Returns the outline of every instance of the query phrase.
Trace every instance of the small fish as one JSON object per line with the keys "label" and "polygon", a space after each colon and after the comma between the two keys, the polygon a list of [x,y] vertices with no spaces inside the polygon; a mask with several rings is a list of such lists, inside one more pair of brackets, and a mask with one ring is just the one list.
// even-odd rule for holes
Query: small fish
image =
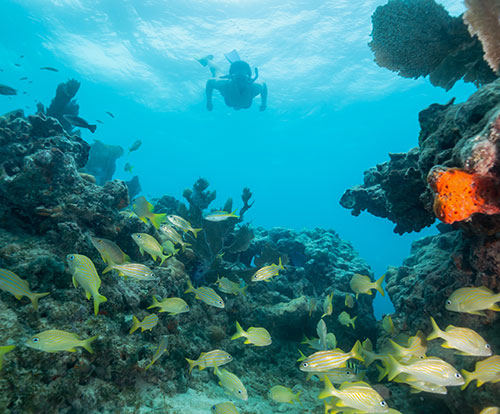
{"label": "small fish", "polygon": [[209,305],[219,308],[224,308],[225,306],[223,299],[215,292],[212,288],[203,286],[195,289],[191,282],[192,281],[187,280],[188,288],[184,293],[195,293],[195,298],[200,300]]}
{"label": "small fish", "polygon": [[332,291],[330,294],[325,297],[323,304],[323,312],[324,312],[321,318],[331,315],[333,311],[333,307],[332,302],[334,293]]}
{"label": "small fish", "polygon": [[143,222],[147,224],[147,219],[151,220],[150,221],[156,229],[159,229],[160,225],[165,218],[166,214],[154,214],[154,206],[146,200],[147,199],[143,196],[136,198],[132,206],[133,211]]}
{"label": "small fish", "polygon": [[265,328],[259,327],[251,327],[246,331],[243,330],[240,324],[236,320],[236,333],[230,339],[233,340],[243,337],[247,339],[243,342],[246,344],[252,344],[256,346],[269,346],[272,342],[271,337],[269,333]]}
{"label": "small fish", "polygon": [[145,370],[148,370],[162,355],[166,352],[168,356],[169,353],[167,349],[168,342],[166,337],[163,337],[159,345],[152,358],[152,360],[145,368]]}
{"label": "small fish", "polygon": [[394,325],[392,319],[390,315],[385,315],[382,321],[382,326],[385,331],[390,335],[393,335],[394,333]]}
{"label": "small fish", "polygon": [[208,221],[215,222],[221,222],[226,220],[230,218],[239,218],[239,216],[235,214],[236,210],[232,211],[234,212],[218,211],[213,211],[204,216],[204,219]]}
{"label": "small fish", "polygon": [[132,173],[134,167],[128,162],[127,162],[124,167],[124,171],[127,172]]}
{"label": "small fish", "polygon": [[458,312],[468,313],[476,315],[485,316],[484,310],[488,309],[494,311],[500,311],[500,307],[495,303],[500,301],[500,293],[496,294],[486,287],[482,286],[483,287],[472,287],[460,288],[453,292],[447,300],[446,303],[446,309],[451,311]]}
{"label": "small fish", "polygon": [[72,279],[75,289],[80,284],[84,290],[88,301],[92,296],[94,300],[94,314],[97,315],[99,311],[99,305],[102,303],[107,301],[107,298],[99,293],[99,289],[101,285],[101,281],[98,275],[95,267],[92,261],[87,257],[83,255],[73,254],[68,254],[66,258],[72,274]]}
{"label": "small fish", "polygon": [[125,281],[129,277],[137,280],[146,281],[150,281],[155,280],[154,274],[150,268],[144,265],[136,263],[128,263],[120,265],[113,264],[105,268],[102,273],[104,274],[112,270],[116,270],[118,273],[118,275],[125,278]]}
{"label": "small fish", "polygon": [[110,112],[106,111],[105,113],[109,115],[111,118],[115,118],[115,116]]}
{"label": "small fish", "polygon": [[[305,344],[307,344],[312,348],[319,351],[323,350],[321,347],[320,339],[318,338],[312,338],[310,339],[306,336],[304,336],[304,340],[300,343]],[[332,349],[336,348],[337,344],[336,336],[332,333],[327,333],[326,335],[326,339],[327,349]]]}
{"label": "small fish", "polygon": [[338,317],[338,321],[343,325],[348,327],[351,325],[354,330],[355,328],[355,320],[357,319],[357,315],[353,318],[351,318],[351,317],[347,312],[343,311]]}
{"label": "small fish", "polygon": [[31,291],[29,287],[29,283],[25,280],[21,279],[19,276],[7,269],[0,269],[0,290],[2,290],[10,293],[16,297],[16,299],[21,300],[22,297],[25,296],[29,298],[35,310],[38,310],[38,300],[50,294],[50,292],[40,293],[36,293]]}
{"label": "small fish", "polygon": [[104,124],[103,121],[102,121],[98,119],[95,121],[101,124]]}
{"label": "small fish", "polygon": [[433,329],[432,333],[426,338],[429,340],[440,338],[447,341],[441,346],[445,348],[453,348],[459,350],[461,355],[472,356],[488,356],[492,355],[491,346],[478,334],[474,330],[467,328],[460,328],[450,325],[443,331],[439,328],[433,317],[430,317]]}
{"label": "small fish", "polygon": [[140,140],[136,140],[129,149],[129,153],[135,151],[139,149],[142,144],[142,141]]}
{"label": "small fish", "polygon": [[165,224],[161,224],[159,228],[160,233],[163,235],[169,240],[176,245],[176,244],[180,244],[183,252],[185,251],[185,247],[191,246],[192,245],[188,243],[183,241],[182,237],[172,226]]}
{"label": "small fish", "polygon": [[472,380],[477,380],[477,387],[481,387],[484,383],[489,382],[496,383],[500,382],[500,355],[494,355],[483,360],[476,362],[475,369],[472,373],[462,369],[462,373],[465,379],[465,382],[462,389],[465,389]]}
{"label": "small fish", "polygon": [[362,275],[355,273],[350,282],[350,286],[354,293],[356,293],[356,299],[358,299],[359,294],[363,294],[372,295],[372,290],[374,289],[378,291],[383,296],[385,296],[382,286],[383,281],[385,277],[385,274],[373,283],[369,276]]}
{"label": "small fish", "polygon": [[293,389],[280,385],[276,385],[271,388],[269,392],[269,397],[273,400],[280,403],[288,403],[293,404],[295,400],[296,402],[300,402],[299,397],[302,391],[298,391],[295,395],[292,390]]}
{"label": "small fish", "polygon": [[3,361],[3,355],[4,355],[12,351],[15,347],[15,345],[12,345],[8,346],[0,346],[0,370],[2,369]]}
{"label": "small fish", "polygon": [[360,355],[361,345],[357,340],[350,352],[346,353],[339,349],[322,351],[319,351],[306,358],[300,365],[300,370],[307,372],[315,371],[316,372],[323,372],[338,368],[345,367],[347,361],[351,358],[359,360],[363,362],[363,357]]}
{"label": "small fish", "polygon": [[436,394],[446,395],[447,391],[446,387],[419,380],[414,378],[410,375],[406,374],[399,374],[394,380],[394,382],[403,383],[408,384],[411,388],[411,393],[415,393],[426,392]]}
{"label": "small fish", "polygon": [[168,312],[170,317],[178,314],[187,312],[190,310],[189,306],[183,299],[176,297],[163,299],[160,303],[155,296],[153,296],[153,304],[146,309],[160,308],[160,313],[164,312]]}
{"label": "small fish", "polygon": [[353,308],[354,306],[354,298],[352,294],[348,293],[345,297],[345,306],[349,308]]}
{"label": "small fish", "polygon": [[353,383],[345,383],[338,389],[335,388],[326,375],[324,381],[325,385],[325,389],[319,394],[318,398],[322,399],[330,397],[336,397],[340,399],[343,406],[347,406],[356,409],[371,413],[386,413],[390,410],[387,404],[376,390],[375,390],[368,384],[361,381]]}
{"label": "small fish", "polygon": [[18,80],[24,81],[22,80],[26,80],[29,78],[27,77],[22,77]]}
{"label": "small fish", "polygon": [[172,241],[168,240],[164,242],[163,241],[162,245],[164,252],[167,256],[175,256],[180,250],[181,249],[176,249]]}
{"label": "small fish", "polygon": [[325,323],[323,319],[322,320],[321,318],[316,327],[316,331],[318,335],[319,339],[319,344],[320,350],[327,350],[327,328]]}
{"label": "small fish", "polygon": [[123,264],[131,261],[130,257],[123,252],[117,244],[112,241],[102,238],[94,237],[90,237],[93,245],[99,252],[103,261],[108,265],[119,264],[117,265]]}
{"label": "small fish", "polygon": [[237,295],[242,294],[240,295],[246,296],[246,290],[248,287],[248,285],[245,285],[234,282],[227,278],[218,276],[218,277],[215,283],[218,285],[219,290],[225,293],[230,294]]}
{"label": "small fish", "polygon": [[273,264],[263,267],[255,272],[251,278],[253,282],[261,281],[265,281],[269,282],[269,278],[270,279],[275,276],[278,276],[280,270],[284,270],[284,266],[282,264],[281,258],[280,256],[278,264]]}
{"label": "small fish", "polygon": [[47,66],[45,67],[40,67],[40,70],[43,70],[55,72],[59,72],[59,70],[53,67],[49,67]]}
{"label": "small fish", "polygon": [[155,314],[150,314],[145,317],[142,321],[139,321],[134,315],[133,317],[133,321],[132,326],[129,332],[129,334],[131,334],[137,330],[139,328],[141,328],[141,332],[144,332],[146,330],[152,330],[158,323],[159,319],[157,315]]}
{"label": "small fish", "polygon": [[422,358],[426,356],[427,349],[427,345],[425,337],[421,331],[417,331],[417,335],[413,336],[408,339],[408,346],[404,347],[398,344],[392,340],[388,340],[394,349],[394,353],[401,362],[406,362],[413,358]]}
{"label": "small fish", "polygon": [[357,364],[352,361],[347,361],[346,367],[340,368],[336,368],[329,371],[323,372],[308,372],[306,379],[306,381],[315,375],[321,380],[325,374],[327,376],[333,384],[341,384],[345,382],[352,382],[359,381],[363,379],[367,371],[360,369],[358,364]]}
{"label": "small fish", "polygon": [[216,349],[212,351],[206,352],[202,352],[197,360],[186,359],[189,364],[190,368],[189,372],[191,372],[197,365],[200,371],[206,368],[215,368],[226,364],[232,361],[233,357],[225,351]]}
{"label": "small fish", "polygon": [[85,128],[90,130],[90,132],[95,133],[96,129],[97,126],[94,124],[90,124],[84,119],[78,116],[70,115],[63,115],[64,119],[65,119],[72,125],[76,127],[78,127]]}
{"label": "small fish", "polygon": [[219,379],[219,384],[225,389],[227,393],[235,397],[245,401],[248,399],[247,391],[240,379],[234,374],[224,369],[220,371],[216,365],[214,372]]}
{"label": "small fish", "polygon": [[90,353],[93,353],[91,343],[98,338],[98,335],[82,340],[76,334],[60,330],[46,330],[48,331],[41,332],[35,335],[26,342],[26,345],[31,348],[46,352],[61,352],[59,351],[75,352],[77,347],[81,347],[85,349]]}
{"label": "small fish", "polygon": [[312,313],[316,310],[317,304],[316,297],[315,299],[314,297],[310,299],[309,304],[309,317],[311,317]]}
{"label": "small fish", "polygon": [[479,414],[500,414],[500,407],[486,407],[488,408],[484,408]]}
{"label": "small fish", "polygon": [[0,95],[5,95],[9,96],[10,95],[17,95],[17,90],[13,88],[6,85],[0,84]]}
{"label": "small fish", "polygon": [[144,233],[132,233],[132,238],[139,248],[139,250],[142,255],[146,252],[151,255],[151,256],[155,262],[158,257],[161,261],[160,267],[169,256],[163,254],[163,248],[156,239],[148,234]]}
{"label": "small fish", "polygon": [[179,229],[181,229],[184,233],[191,232],[196,239],[197,237],[197,233],[203,229],[201,228],[193,228],[189,222],[181,217],[176,215],[168,215],[167,218],[170,222],[173,225]]}
{"label": "small fish", "polygon": [[21,67],[21,64],[17,63],[14,63],[14,66],[19,67]]}
{"label": "small fish", "polygon": [[236,408],[233,402],[223,402],[223,403],[219,403],[212,406],[211,410],[213,414],[238,414],[239,412]]}

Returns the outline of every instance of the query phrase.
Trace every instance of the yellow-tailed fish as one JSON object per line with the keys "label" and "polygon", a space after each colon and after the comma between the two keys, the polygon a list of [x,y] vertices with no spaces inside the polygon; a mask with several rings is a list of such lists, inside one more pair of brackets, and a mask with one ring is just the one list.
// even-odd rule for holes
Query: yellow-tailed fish
{"label": "yellow-tailed fish", "polygon": [[39,309],[38,308],[38,299],[39,299],[50,294],[50,292],[40,293],[36,293],[31,291],[29,287],[29,283],[25,280],[21,279],[18,275],[7,269],[0,269],[0,290],[2,290],[10,293],[16,297],[19,301],[24,295],[29,298],[35,310]]}
{"label": "yellow-tailed fish", "polygon": [[[321,349],[320,339],[318,338],[309,338],[305,335],[304,338],[302,342],[300,343],[305,344],[314,349],[319,351],[323,349]],[[332,333],[327,333],[326,337],[326,341],[327,349],[332,349],[336,348],[337,344],[336,336]]]}
{"label": "yellow-tailed fish", "polygon": [[99,252],[103,261],[108,265],[117,264],[122,264],[131,261],[130,257],[123,252],[117,244],[109,240],[102,238],[95,237],[91,237],[91,241],[93,245]]}
{"label": "yellow-tailed fish", "polygon": [[129,332],[129,334],[131,334],[137,330],[139,328],[141,328],[141,332],[144,332],[146,330],[152,330],[157,324],[159,320],[158,316],[155,314],[151,314],[146,316],[143,320],[144,321],[139,321],[134,315],[133,317],[133,321],[132,326]]}
{"label": "yellow-tailed fish", "polygon": [[160,313],[164,312],[168,312],[170,316],[176,315],[182,313],[188,312],[190,309],[188,304],[182,299],[177,297],[167,298],[163,299],[160,303],[153,295],[153,304],[146,309],[160,308]]}
{"label": "yellow-tailed fish", "polygon": [[112,270],[117,271],[119,276],[125,277],[125,281],[129,277],[137,280],[146,281],[150,281],[155,280],[154,274],[150,268],[144,265],[136,263],[128,263],[120,265],[111,265],[105,268],[102,273],[104,274]]}
{"label": "yellow-tailed fish", "polygon": [[248,399],[247,391],[240,379],[234,374],[224,369],[219,371],[218,367],[215,367],[214,372],[219,380],[219,384],[225,389],[227,393],[235,397],[245,401]]}
{"label": "yellow-tailed fish", "polygon": [[353,308],[354,306],[354,298],[352,294],[348,293],[345,297],[345,306],[349,308]]}
{"label": "yellow-tailed fish", "polygon": [[147,224],[147,219],[149,219],[155,228],[159,229],[160,225],[165,218],[166,214],[154,214],[154,206],[146,200],[145,196],[141,196],[136,199],[132,205],[132,210],[143,222]]}
{"label": "yellow-tailed fish", "polygon": [[481,386],[487,382],[491,382],[495,383],[500,382],[500,355],[494,355],[481,361],[476,362],[475,369],[472,373],[462,369],[463,376],[465,377],[465,383],[462,389],[466,388],[471,381],[477,380],[477,387]]}
{"label": "yellow-tailed fish", "polygon": [[301,391],[294,393],[291,388],[286,387],[281,385],[277,385],[272,387],[269,391],[269,397],[273,400],[280,403],[288,403],[293,404],[296,400],[296,402],[300,402],[299,398]]}
{"label": "yellow-tailed fish", "polygon": [[219,403],[212,406],[211,410],[213,414],[238,414],[239,412],[236,408],[233,402],[223,402],[223,403]]}
{"label": "yellow-tailed fish", "polygon": [[204,219],[208,221],[215,222],[219,222],[224,221],[230,218],[240,218],[238,217],[240,216],[236,215],[236,210],[232,211],[234,212],[220,211],[213,211],[204,216]]}
{"label": "yellow-tailed fish", "polygon": [[500,414],[500,407],[486,407],[488,408],[484,408],[479,414]]}
{"label": "yellow-tailed fish", "polygon": [[404,383],[411,387],[410,393],[416,393],[425,392],[437,394],[446,395],[447,391],[446,387],[442,386],[416,379],[410,375],[406,374],[400,374],[395,378],[393,382]]}
{"label": "yellow-tailed fish", "polygon": [[196,289],[188,279],[187,283],[189,288],[183,293],[194,293],[196,299],[200,300],[209,305],[219,308],[224,308],[225,305],[223,300],[212,288],[203,286]]}
{"label": "yellow-tailed fish", "polygon": [[180,244],[183,252],[185,251],[185,247],[191,246],[192,245],[188,243],[183,240],[181,235],[175,230],[175,228],[169,225],[165,224],[161,224],[159,229],[161,234],[167,238],[169,240],[176,245],[176,244]]}
{"label": "yellow-tailed fish", "polygon": [[447,341],[440,346],[447,348],[453,348],[459,350],[461,355],[472,356],[488,356],[492,355],[491,346],[478,334],[474,330],[467,328],[462,328],[451,325],[448,326],[445,331],[441,330],[435,321],[433,317],[430,317],[433,329],[433,330],[427,338],[429,340],[440,338]]}
{"label": "yellow-tailed fish", "polygon": [[427,345],[425,337],[422,332],[418,331],[416,335],[409,338],[408,343],[408,347],[404,347],[398,344],[392,340],[388,340],[394,349],[394,353],[400,361],[404,362],[409,361],[412,357],[421,358],[425,356],[427,349]]}
{"label": "yellow-tailed fish", "polygon": [[12,345],[8,346],[0,346],[0,370],[2,369],[3,361],[3,355],[4,355],[12,351],[15,347],[15,345]]}
{"label": "yellow-tailed fish", "polygon": [[415,379],[442,386],[459,386],[464,384],[464,379],[460,373],[452,366],[448,363],[439,358],[435,357],[426,358],[422,360],[418,360],[407,365],[402,364],[394,359],[393,355],[388,355],[388,364],[387,368],[388,374],[388,378],[391,382],[395,377],[401,373],[405,373],[410,375]]}
{"label": "yellow-tailed fish", "polygon": [[323,312],[324,312],[321,318],[331,315],[333,311],[333,307],[332,303],[333,297],[333,292],[330,293],[330,294],[325,297],[323,304]]}
{"label": "yellow-tailed fish", "polygon": [[191,372],[194,367],[198,366],[200,371],[206,368],[215,368],[226,364],[232,361],[233,359],[231,355],[225,351],[216,349],[212,351],[206,352],[202,352],[197,360],[186,359],[189,364],[190,368],[189,372]]}
{"label": "yellow-tailed fish", "polygon": [[300,365],[300,370],[307,372],[313,371],[320,372],[328,371],[333,369],[346,366],[346,362],[351,358],[359,360],[363,362],[363,358],[360,354],[361,343],[357,340],[350,352],[345,353],[340,349],[321,351],[316,352],[305,359]]}
{"label": "yellow-tailed fish", "polygon": [[167,215],[167,220],[173,225],[184,232],[184,233],[191,232],[196,239],[197,237],[197,233],[203,229],[201,228],[193,228],[189,222],[183,218],[179,216],[175,215]]}
{"label": "yellow-tailed fish", "polygon": [[387,404],[376,390],[375,390],[368,384],[361,381],[353,383],[345,383],[338,389],[335,388],[326,375],[324,378],[325,388],[317,397],[321,399],[331,397],[336,397],[341,401],[340,405],[364,411],[370,413],[386,413],[390,410]]}
{"label": "yellow-tailed fish", "polygon": [[133,233],[132,237],[134,241],[138,246],[141,254],[144,255],[144,251],[150,254],[154,261],[159,257],[162,265],[164,261],[170,257],[170,255],[163,255],[163,248],[156,239],[148,234],[144,233]]}
{"label": "yellow-tailed fish", "polygon": [[348,327],[351,326],[352,326],[353,330],[355,327],[355,319],[356,321],[357,317],[356,315],[354,318],[351,318],[351,317],[347,312],[343,311],[338,317],[338,321],[343,325]]}
{"label": "yellow-tailed fish", "polygon": [[252,344],[256,346],[269,346],[272,342],[271,337],[269,333],[265,328],[259,327],[251,327],[246,331],[243,330],[240,324],[236,321],[236,333],[230,338],[233,340],[243,337],[247,338],[244,342],[246,344]]}
{"label": "yellow-tailed fish", "polygon": [[279,271],[284,269],[283,264],[282,266],[281,256],[279,259],[279,263],[277,264],[273,264],[266,266],[263,267],[255,272],[251,278],[252,282],[263,281],[269,281],[272,277],[277,276],[279,275]]}
{"label": "yellow-tailed fish", "polygon": [[369,276],[362,275],[355,273],[350,282],[350,286],[354,293],[356,293],[356,299],[358,299],[359,294],[363,294],[372,295],[372,290],[376,290],[383,296],[385,296],[382,286],[383,281],[385,277],[385,274],[374,282],[372,282]]}
{"label": "yellow-tailed fish", "polygon": [[224,293],[236,295],[240,294],[246,297],[246,290],[248,287],[248,285],[243,285],[242,283],[238,283],[234,282],[227,278],[218,276],[218,278],[215,283],[218,285],[218,289]]}
{"label": "yellow-tailed fish", "polygon": [[82,340],[76,334],[60,330],[46,330],[48,331],[41,332],[35,335],[25,343],[29,347],[46,352],[58,352],[62,351],[75,352],[77,347],[81,347],[85,349],[90,353],[93,353],[91,343],[98,338],[98,335]]}
{"label": "yellow-tailed fish", "polygon": [[102,303],[107,301],[107,298],[99,293],[99,289],[101,285],[101,281],[98,275],[95,267],[92,261],[87,257],[83,255],[74,254],[70,254],[66,256],[72,276],[73,286],[77,288],[80,284],[84,290],[88,301],[93,296],[94,304],[94,314],[97,315],[99,311],[99,305]]}
{"label": "yellow-tailed fish", "polygon": [[483,287],[471,287],[461,288],[453,292],[447,300],[446,303],[446,309],[451,311],[467,313],[484,316],[485,315],[484,310],[500,311],[500,307],[495,303],[500,301],[500,293],[495,294],[495,293],[486,287],[482,286]]}
{"label": "yellow-tailed fish", "polygon": [[350,382],[361,381],[364,377],[366,373],[366,370],[361,370],[359,364],[355,363],[352,361],[347,361],[346,366],[342,368],[337,368],[324,372],[308,372],[306,378],[308,380],[315,375],[321,380],[325,374],[333,384],[341,384],[345,382]]}
{"label": "yellow-tailed fish", "polygon": [[392,319],[393,318],[389,315],[385,315],[383,319],[382,320],[382,326],[385,331],[390,335],[393,335],[394,333],[394,325]]}
{"label": "yellow-tailed fish", "polygon": [[167,355],[169,354],[167,348],[168,342],[166,337],[163,337],[161,340],[159,345],[153,356],[151,361],[145,368],[147,371],[166,351]]}
{"label": "yellow-tailed fish", "polygon": [[168,240],[164,242],[163,241],[162,245],[164,253],[165,254],[168,256],[175,256],[180,250],[181,249],[176,249],[175,246],[172,241]]}

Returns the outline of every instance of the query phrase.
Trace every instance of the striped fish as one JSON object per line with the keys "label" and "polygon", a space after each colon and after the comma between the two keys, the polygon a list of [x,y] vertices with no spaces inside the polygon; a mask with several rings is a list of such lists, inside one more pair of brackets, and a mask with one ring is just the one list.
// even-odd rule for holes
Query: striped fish
{"label": "striped fish", "polygon": [[495,303],[500,301],[500,293],[496,294],[486,287],[482,286],[483,287],[471,287],[461,288],[453,292],[447,300],[445,306],[447,310],[458,312],[461,312],[484,316],[485,315],[484,310],[488,309],[494,311],[500,311],[500,307]]}
{"label": "striped fish", "polygon": [[94,314],[97,315],[99,311],[99,307],[100,303],[106,302],[107,298],[99,293],[98,291],[101,285],[101,281],[98,275],[95,267],[92,261],[84,255],[72,254],[67,255],[67,259],[72,275],[73,284],[76,289],[79,283],[85,291],[86,296],[89,301],[92,295],[94,302]]}
{"label": "striped fish", "polygon": [[346,362],[351,358],[359,360],[363,362],[363,359],[360,354],[361,344],[357,340],[350,352],[346,353],[339,349],[319,351],[306,358],[300,365],[300,370],[307,372],[323,372],[346,366]]}
{"label": "striped fish", "polygon": [[500,407],[486,407],[488,408],[484,408],[479,414],[500,414]]}
{"label": "striped fish", "polygon": [[152,358],[152,361],[147,365],[145,369],[148,370],[166,351],[168,356],[168,353],[169,355],[167,348],[168,343],[166,337],[163,337],[159,345]]}
{"label": "striped fish", "polygon": [[189,222],[183,218],[179,216],[175,215],[167,215],[167,220],[173,225],[179,229],[181,229],[184,233],[191,232],[195,238],[197,237],[197,233],[203,229],[201,228],[193,228]]}
{"label": "striped fish", "polygon": [[430,317],[433,328],[433,332],[427,337],[427,341],[432,339],[441,338],[447,342],[441,345],[445,348],[453,348],[459,350],[461,355],[472,356],[488,356],[492,355],[491,346],[485,342],[483,338],[473,330],[468,328],[461,328],[450,325],[442,332],[433,317]]}
{"label": "striped fish", "polygon": [[95,237],[91,237],[91,241],[93,245],[99,252],[103,261],[108,265],[115,264],[122,264],[130,261],[130,257],[123,252],[117,244],[112,241],[102,238]]}
{"label": "striped fish", "polygon": [[425,337],[421,331],[418,331],[416,335],[409,338],[408,341],[408,347],[404,347],[398,344],[392,340],[388,340],[394,349],[394,353],[400,361],[405,362],[409,361],[413,357],[421,358],[425,356],[427,349],[427,345]]}
{"label": "striped fish", "polygon": [[146,219],[147,217],[156,229],[158,229],[161,223],[164,219],[166,214],[157,214],[153,213],[154,211],[154,206],[150,203],[147,200],[143,195],[134,200],[132,207],[133,212],[145,223],[148,223]]}
{"label": "striped fish", "polygon": [[2,369],[3,361],[3,355],[4,355],[12,351],[15,347],[14,345],[9,345],[11,346],[0,346],[0,370]]}
{"label": "striped fish", "polygon": [[35,335],[25,343],[29,347],[46,352],[61,352],[59,351],[75,352],[77,347],[81,347],[85,349],[90,353],[93,353],[91,343],[98,338],[98,335],[82,340],[76,334],[60,330],[46,330],[48,331],[41,332]]}
{"label": "striped fish", "polygon": [[335,388],[330,381],[327,376],[324,377],[325,389],[319,394],[318,398],[322,399],[330,397],[335,397],[340,399],[342,403],[341,405],[371,413],[386,413],[390,411],[387,403],[383,399],[378,392],[365,382],[345,383],[338,389]]}
{"label": "striped fish", "polygon": [[191,372],[194,367],[198,366],[200,371],[206,368],[213,368],[221,366],[227,364],[233,360],[232,356],[228,353],[222,350],[215,350],[208,352],[202,352],[197,360],[191,360],[186,358],[189,364]]}
{"label": "striped fish", "polygon": [[273,264],[263,267],[255,272],[251,278],[251,281],[255,282],[260,281],[265,281],[269,282],[272,277],[279,275],[279,270],[285,270],[280,256],[278,264]]}
{"label": "striped fish", "polygon": [[243,330],[240,324],[236,320],[236,333],[231,337],[231,341],[242,337],[246,338],[244,342],[246,344],[252,344],[256,346],[269,346],[272,342],[271,337],[269,333],[265,328],[259,327],[251,327],[246,331]]}
{"label": "striped fish", "polygon": [[204,219],[208,221],[215,222],[219,222],[224,221],[230,218],[239,218],[239,216],[235,214],[236,210],[232,211],[234,212],[224,211],[213,211],[204,216]]}
{"label": "striped fish", "polygon": [[0,268],[0,289],[8,292],[12,294],[19,300],[24,296],[28,297],[30,299],[35,310],[38,310],[38,299],[39,299],[50,294],[50,292],[40,293],[35,293],[31,291],[29,287],[29,283],[25,280],[21,279],[18,275],[9,270]]}
{"label": "striped fish", "polygon": [[187,312],[190,310],[189,306],[183,299],[175,297],[173,298],[169,298],[163,299],[160,303],[153,295],[153,304],[146,309],[160,308],[160,313],[165,312],[169,312],[169,316],[177,315],[178,314]]}
{"label": "striped fish", "polygon": [[219,371],[218,367],[215,367],[214,372],[219,379],[219,383],[227,392],[235,397],[245,401],[248,399],[247,391],[240,379],[234,374],[224,369]]}
{"label": "striped fish", "polygon": [[154,261],[159,257],[162,265],[164,261],[170,257],[170,255],[164,255],[163,248],[156,239],[148,234],[144,233],[132,233],[132,238],[139,248],[141,254],[144,255],[144,251],[150,254]]}
{"label": "striped fish", "polygon": [[211,410],[213,414],[238,414],[239,412],[236,408],[233,402],[223,402],[223,403],[219,403],[212,406]]}
{"label": "striped fish", "polygon": [[208,287],[203,287],[195,288],[189,280],[187,281],[188,289],[183,293],[195,293],[195,298],[200,300],[209,305],[219,308],[224,308],[225,305],[223,300],[212,288]]}
{"label": "striped fish", "polygon": [[246,297],[246,290],[248,287],[248,285],[245,286],[243,283],[238,283],[234,282],[227,278],[218,276],[218,278],[215,283],[218,285],[218,289],[224,293],[237,295],[240,294]]}
{"label": "striped fish", "polygon": [[416,393],[425,392],[443,395],[447,395],[447,391],[446,387],[437,385],[424,381],[418,380],[407,374],[399,374],[394,380],[394,382],[405,383],[411,387],[410,393]]}
{"label": "striped fish", "polygon": [[461,389],[465,389],[472,380],[477,380],[477,387],[481,387],[484,383],[489,382],[495,383],[500,382],[500,355],[494,355],[490,357],[476,363],[474,372],[469,372],[465,370],[461,370],[465,378],[465,383]]}
{"label": "striped fish", "polygon": [[324,372],[308,372],[306,379],[307,382],[312,376],[316,375],[321,380],[325,374],[329,379],[333,384],[341,384],[345,382],[350,382],[361,381],[364,377],[366,373],[366,370],[361,370],[359,364],[358,364],[350,360],[346,362],[346,367],[340,368],[336,368],[332,370]]}
{"label": "striped fish", "polygon": [[323,302],[323,315],[320,317],[322,318],[326,316],[328,316],[332,314],[333,310],[332,299],[333,301],[334,292],[331,292],[330,294],[326,296]]}
{"label": "striped fish", "polygon": [[105,268],[102,273],[104,274],[112,270],[116,270],[119,276],[125,277],[125,281],[129,277],[138,280],[144,281],[148,281],[155,280],[154,274],[150,268],[144,265],[136,263],[128,263],[124,264],[113,264]]}
{"label": "striped fish", "polygon": [[169,240],[173,243],[176,244],[180,244],[183,252],[185,251],[185,247],[191,246],[192,245],[188,243],[183,240],[181,235],[171,226],[166,224],[162,224],[159,229],[161,233],[162,234]]}
{"label": "striped fish", "polygon": [[141,332],[144,332],[146,330],[152,330],[158,323],[159,319],[157,315],[155,314],[150,314],[143,319],[143,321],[139,321],[134,315],[133,318],[133,323],[131,328],[129,332],[129,334],[131,334],[137,330],[139,328],[141,328]]}

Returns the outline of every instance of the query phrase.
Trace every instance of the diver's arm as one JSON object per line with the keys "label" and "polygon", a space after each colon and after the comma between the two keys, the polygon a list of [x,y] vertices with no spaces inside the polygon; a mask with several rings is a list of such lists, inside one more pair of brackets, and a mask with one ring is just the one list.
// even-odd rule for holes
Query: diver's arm
{"label": "diver's arm", "polygon": [[209,79],[206,84],[206,106],[208,111],[211,111],[213,108],[212,99],[213,91],[215,87],[216,80],[214,79]]}
{"label": "diver's arm", "polygon": [[264,111],[266,109],[267,105],[267,98],[268,92],[266,83],[264,83],[262,84],[261,97],[261,102],[260,111]]}

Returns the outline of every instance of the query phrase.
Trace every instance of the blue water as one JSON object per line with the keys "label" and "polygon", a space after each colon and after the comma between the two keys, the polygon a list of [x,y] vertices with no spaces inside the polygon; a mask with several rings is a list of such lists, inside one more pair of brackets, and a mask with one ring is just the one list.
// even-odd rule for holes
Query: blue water
{"label": "blue water", "polygon": [[[207,178],[218,195],[215,206],[222,206],[227,197],[233,197],[238,208],[242,187],[251,187],[256,203],[245,216],[253,225],[290,227],[296,229],[317,227],[332,228],[351,241],[379,277],[389,265],[399,265],[408,254],[411,241],[435,230],[402,236],[394,235],[391,222],[365,214],[355,218],[337,202],[349,186],[362,183],[363,171],[388,159],[387,152],[405,152],[418,143],[418,112],[434,102],[445,103],[455,96],[461,102],[475,90],[474,86],[458,83],[449,93],[434,87],[426,80],[404,79],[376,65],[368,46],[371,29],[370,14],[386,0],[278,1],[210,0],[183,2],[179,1],[101,0],[3,0],[0,5],[0,83],[16,87],[21,92],[15,97],[0,96],[0,113],[24,107],[27,113],[35,112],[35,98],[48,106],[59,83],[73,77],[83,83],[77,96],[81,107],[80,115],[89,121],[102,120],[95,134],[83,129],[82,136],[90,143],[95,139],[127,148],[137,139],[144,141],[140,150],[119,160],[116,178],[129,179],[130,175],[122,170],[126,161],[132,164],[147,198],[169,194],[181,198],[183,189],[190,186],[200,176]],[[262,113],[258,111],[259,97],[250,110],[235,111],[227,108],[216,92],[213,113],[205,110],[204,86],[210,72],[194,60],[210,53],[222,71],[229,69],[223,54],[237,48],[242,57],[260,70],[260,80],[267,83],[269,90],[268,109]],[[442,2],[453,16],[463,11],[462,1],[449,0]],[[392,311],[389,301],[376,298],[376,316]],[[58,73],[38,70],[43,66],[57,67]],[[27,75],[33,84],[18,79]],[[117,116],[113,120],[104,111],[110,111]]]}

